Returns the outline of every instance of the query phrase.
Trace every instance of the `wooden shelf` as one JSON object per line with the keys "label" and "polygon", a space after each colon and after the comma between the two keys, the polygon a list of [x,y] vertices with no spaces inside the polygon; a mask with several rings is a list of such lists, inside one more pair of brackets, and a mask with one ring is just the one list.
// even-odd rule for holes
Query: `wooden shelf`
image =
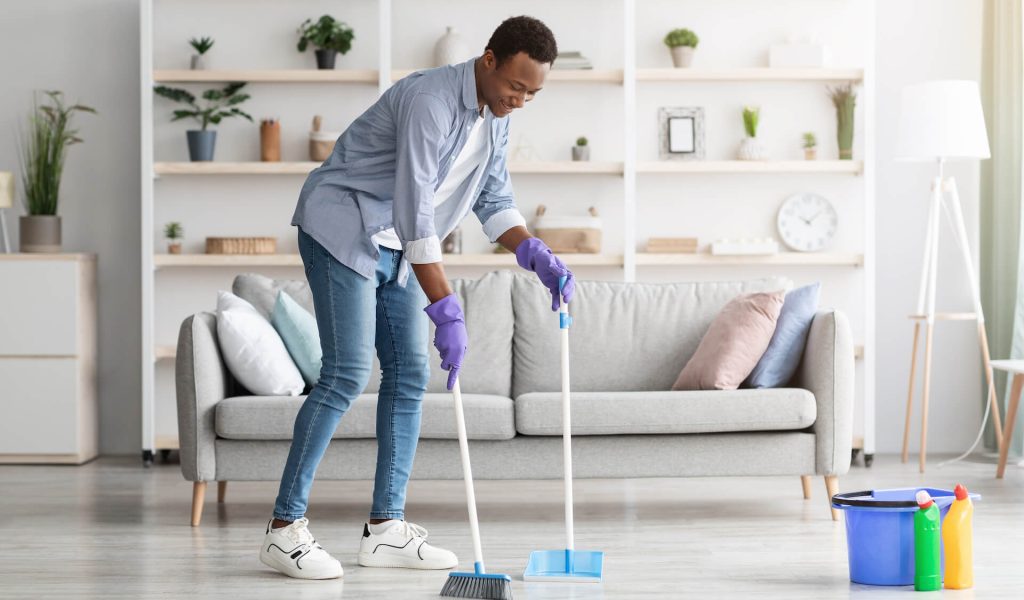
{"label": "wooden shelf", "polygon": [[[554,69],[548,72],[547,82],[603,83],[623,84],[623,69]],[[396,81],[414,72],[425,69],[395,69],[391,71],[391,81]]]}
{"label": "wooden shelf", "polygon": [[[297,267],[302,265],[299,254],[246,255],[184,254],[159,254],[154,255],[154,264],[156,268],[178,267]],[[489,254],[445,254],[443,260],[445,267],[517,267],[515,256],[510,253],[491,253]],[[591,266],[605,266],[622,267],[623,257],[619,255],[587,254],[564,254],[560,257],[570,266],[584,267]]]}
{"label": "wooden shelf", "polygon": [[[650,161],[637,163],[637,172],[652,174],[739,174],[743,173],[808,174],[838,174],[859,175],[863,169],[863,161],[750,161],[728,160],[724,161]],[[208,162],[154,162],[154,174],[159,175],[305,175],[322,164],[315,162],[229,162],[212,161]],[[624,163],[612,161],[519,161],[509,163],[510,172],[514,174],[593,174],[622,175]]]}
{"label": "wooden shelf", "polygon": [[565,161],[514,161],[508,163],[510,172],[514,174],[598,174],[623,175],[623,162]]}
{"label": "wooden shelf", "polygon": [[717,256],[706,253],[680,254],[664,253],[636,253],[636,264],[643,266],[757,266],[761,265],[784,266],[838,266],[859,267],[863,265],[863,255],[851,253],[815,253],[781,252],[773,255]]}
{"label": "wooden shelf", "polygon": [[812,161],[802,160],[756,161],[726,160],[692,160],[688,161],[672,160],[638,162],[637,173],[726,173],[730,174],[749,173],[816,174],[841,174],[858,175],[863,172],[863,160],[816,160]]}
{"label": "wooden shelf", "polygon": [[159,175],[305,175],[322,164],[317,162],[226,162],[210,161],[208,162],[160,162],[154,163],[154,174]]}
{"label": "wooden shelf", "polygon": [[158,361],[161,360],[174,359],[176,356],[176,346],[170,345],[157,345],[154,350],[154,359]]}
{"label": "wooden shelf", "polygon": [[828,82],[859,81],[863,80],[863,69],[853,68],[780,68],[757,67],[747,68],[704,69],[700,68],[643,68],[637,70],[636,81],[657,82],[758,82],[762,81],[773,82]]}
{"label": "wooden shelf", "polygon": [[253,83],[354,83],[377,84],[379,75],[377,70],[344,69],[329,70],[301,69],[259,70],[254,69],[226,70],[157,69],[153,71],[154,82],[162,83],[236,82],[241,81]]}
{"label": "wooden shelf", "polygon": [[[208,162],[154,162],[154,174],[161,175],[305,175],[322,164],[317,162],[225,162],[212,161]],[[599,174],[622,175],[624,165],[620,162],[565,161],[523,161],[509,163],[510,172],[517,174]]]}
{"label": "wooden shelf", "polygon": [[[863,69],[851,68],[781,68],[754,67],[748,68],[703,69],[699,68],[643,68],[637,70],[636,81],[653,82],[756,82],[760,81],[777,82],[826,82],[859,81],[863,80]],[[153,73],[155,83],[198,83],[243,81],[253,83],[355,83],[376,84],[380,73],[374,69],[222,69],[200,70],[178,69],[156,69]],[[624,77],[622,69],[554,69],[549,72],[548,82],[601,83],[622,84]],[[420,69],[392,69],[391,80],[396,81]]]}

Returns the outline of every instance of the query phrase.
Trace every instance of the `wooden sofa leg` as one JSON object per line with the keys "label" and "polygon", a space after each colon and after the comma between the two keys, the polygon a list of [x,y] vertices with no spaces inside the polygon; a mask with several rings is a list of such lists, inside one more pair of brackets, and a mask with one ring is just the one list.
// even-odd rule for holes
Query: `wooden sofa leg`
{"label": "wooden sofa leg", "polygon": [[227,483],[226,481],[218,481],[217,500],[218,503],[221,504],[225,502],[225,499]]}
{"label": "wooden sofa leg", "polygon": [[833,521],[839,521],[839,511],[832,507],[832,502],[831,500],[832,496],[838,493],[838,476],[832,475],[828,475],[824,476],[827,493],[827,497],[826,499],[829,504]]}
{"label": "wooden sofa leg", "polygon": [[803,497],[805,500],[811,498],[811,476],[801,476],[801,481],[803,493]]}
{"label": "wooden sofa leg", "polygon": [[191,526],[196,527],[200,524],[205,496],[207,483],[203,481],[196,481],[193,486],[193,493],[191,517]]}

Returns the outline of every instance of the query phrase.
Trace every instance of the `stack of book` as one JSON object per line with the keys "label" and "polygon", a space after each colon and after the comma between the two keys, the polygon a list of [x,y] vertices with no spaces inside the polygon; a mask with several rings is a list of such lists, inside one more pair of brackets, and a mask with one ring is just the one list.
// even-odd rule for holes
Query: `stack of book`
{"label": "stack of book", "polygon": [[593,69],[592,62],[577,51],[566,51],[558,54],[552,66],[552,69],[573,70],[578,70]]}
{"label": "stack of book", "polygon": [[648,238],[646,251],[649,253],[697,253],[698,238]]}

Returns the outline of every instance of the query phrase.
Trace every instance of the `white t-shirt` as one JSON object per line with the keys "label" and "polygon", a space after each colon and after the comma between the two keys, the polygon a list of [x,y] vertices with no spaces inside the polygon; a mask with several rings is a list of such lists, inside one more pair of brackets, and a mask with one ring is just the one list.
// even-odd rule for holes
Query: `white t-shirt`
{"label": "white t-shirt", "polygon": [[[484,164],[489,154],[489,138],[483,125],[486,119],[481,116],[475,120],[465,145],[455,159],[446,177],[434,193],[434,208],[443,203],[453,201],[465,206],[463,211],[471,207],[472,199],[464,197],[458,198],[454,197],[464,182],[469,181],[469,185],[464,187],[463,196],[468,196],[475,191],[481,177],[486,169]],[[402,245],[393,227],[374,234],[371,239],[378,245],[401,251]],[[490,110],[485,106],[485,111]]]}

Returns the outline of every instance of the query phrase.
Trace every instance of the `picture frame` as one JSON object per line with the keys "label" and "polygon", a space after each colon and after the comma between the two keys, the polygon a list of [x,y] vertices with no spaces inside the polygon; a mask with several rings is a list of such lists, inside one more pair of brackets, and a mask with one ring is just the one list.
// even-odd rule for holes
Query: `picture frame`
{"label": "picture frame", "polygon": [[704,121],[704,111],[702,107],[661,107],[658,112],[659,124],[659,158],[663,160],[703,160],[705,156]]}

